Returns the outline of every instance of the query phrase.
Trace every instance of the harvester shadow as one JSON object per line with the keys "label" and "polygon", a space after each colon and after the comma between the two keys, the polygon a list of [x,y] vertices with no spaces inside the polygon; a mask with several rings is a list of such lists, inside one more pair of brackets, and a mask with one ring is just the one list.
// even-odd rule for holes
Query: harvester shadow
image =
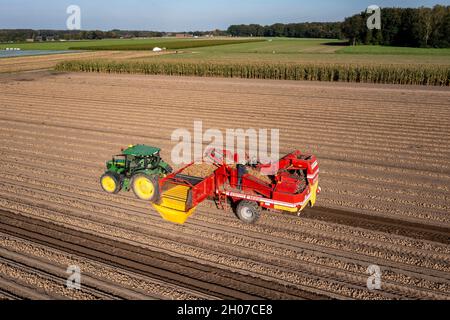
{"label": "harvester shadow", "polygon": [[417,239],[432,241],[450,245],[450,228],[440,226],[425,224],[394,218],[366,214],[358,212],[347,211],[322,207],[306,208],[301,215],[301,219],[306,219],[315,220],[339,224],[373,231],[377,231]]}

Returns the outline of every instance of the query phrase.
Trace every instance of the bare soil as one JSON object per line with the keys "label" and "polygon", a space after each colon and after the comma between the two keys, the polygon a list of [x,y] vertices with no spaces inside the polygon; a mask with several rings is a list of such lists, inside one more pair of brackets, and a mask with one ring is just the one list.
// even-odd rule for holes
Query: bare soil
{"label": "bare soil", "polygon": [[113,60],[132,59],[147,58],[151,56],[166,54],[166,52],[161,53],[138,51],[101,51],[97,52],[83,52],[47,55],[43,56],[32,56],[22,57],[4,58],[0,59],[0,73],[4,73],[19,72],[37,70],[45,70],[52,69],[60,62],[66,60],[93,59],[115,59]]}

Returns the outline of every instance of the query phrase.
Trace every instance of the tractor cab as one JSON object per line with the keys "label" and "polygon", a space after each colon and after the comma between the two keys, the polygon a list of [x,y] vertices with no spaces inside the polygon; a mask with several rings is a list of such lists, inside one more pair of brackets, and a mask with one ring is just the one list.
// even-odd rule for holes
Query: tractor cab
{"label": "tractor cab", "polygon": [[133,171],[143,169],[153,169],[157,167],[161,161],[160,150],[161,149],[144,145],[132,145],[127,148],[122,150],[122,155],[125,159],[125,165],[129,170]]}
{"label": "tractor cab", "polygon": [[130,146],[126,149],[122,149],[122,154],[114,156],[112,160],[108,161],[106,165],[107,170],[112,170],[119,171],[123,173],[128,176],[132,176],[135,172],[143,170],[153,170],[161,164],[162,160],[160,154],[160,149],[143,145],[137,145],[135,146]]}

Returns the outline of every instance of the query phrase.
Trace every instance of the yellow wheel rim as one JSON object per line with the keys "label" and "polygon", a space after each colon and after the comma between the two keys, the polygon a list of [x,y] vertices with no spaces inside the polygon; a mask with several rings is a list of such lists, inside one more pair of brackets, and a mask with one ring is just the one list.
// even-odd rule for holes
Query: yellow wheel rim
{"label": "yellow wheel rim", "polygon": [[153,195],[155,190],[153,185],[151,181],[144,177],[140,177],[134,180],[134,189],[136,192],[139,198],[144,199],[150,199]]}
{"label": "yellow wheel rim", "polygon": [[105,191],[112,193],[116,190],[116,183],[114,180],[114,179],[109,176],[104,176],[106,177],[103,177],[101,182],[103,187]]}

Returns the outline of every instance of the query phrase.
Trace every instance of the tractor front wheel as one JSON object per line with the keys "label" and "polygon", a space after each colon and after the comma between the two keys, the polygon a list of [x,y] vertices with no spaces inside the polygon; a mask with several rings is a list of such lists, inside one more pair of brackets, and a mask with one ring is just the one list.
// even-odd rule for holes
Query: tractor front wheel
{"label": "tractor front wheel", "polygon": [[260,208],[257,203],[245,200],[241,200],[238,204],[236,208],[236,213],[239,219],[244,222],[248,224],[252,224],[256,222],[259,218],[261,213]]}
{"label": "tractor front wheel", "polygon": [[121,180],[120,175],[114,172],[107,172],[101,176],[100,181],[102,188],[105,192],[113,194],[117,194],[121,189]]}
{"label": "tractor front wheel", "polygon": [[152,202],[156,202],[159,197],[159,186],[157,177],[154,177],[143,174],[138,174],[133,176],[131,184],[133,191],[137,198],[148,201]]}

